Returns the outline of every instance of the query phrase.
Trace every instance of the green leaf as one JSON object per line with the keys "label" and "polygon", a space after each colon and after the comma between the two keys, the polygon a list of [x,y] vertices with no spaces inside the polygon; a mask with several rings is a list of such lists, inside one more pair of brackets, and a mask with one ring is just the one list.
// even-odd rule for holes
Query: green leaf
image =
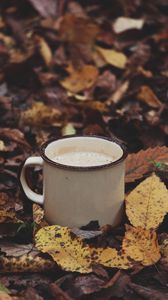
{"label": "green leaf", "polygon": [[0,291],[8,293],[10,293],[10,292],[1,282],[0,284]]}

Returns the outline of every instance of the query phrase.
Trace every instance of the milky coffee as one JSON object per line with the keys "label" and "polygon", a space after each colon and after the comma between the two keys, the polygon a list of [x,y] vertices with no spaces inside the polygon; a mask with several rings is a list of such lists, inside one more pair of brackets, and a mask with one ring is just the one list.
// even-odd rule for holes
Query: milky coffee
{"label": "milky coffee", "polygon": [[65,165],[83,167],[98,166],[108,164],[116,160],[115,159],[115,158],[106,154],[96,152],[84,151],[81,151],[77,152],[68,152],[58,155],[55,156],[52,160],[58,163]]}

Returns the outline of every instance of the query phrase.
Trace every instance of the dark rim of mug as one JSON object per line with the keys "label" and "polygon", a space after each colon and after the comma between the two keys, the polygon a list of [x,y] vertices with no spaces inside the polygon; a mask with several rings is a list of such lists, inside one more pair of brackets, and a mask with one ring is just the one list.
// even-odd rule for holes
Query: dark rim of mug
{"label": "dark rim of mug", "polygon": [[[42,159],[51,165],[59,168],[64,169],[77,171],[81,171],[96,170],[111,167],[116,165],[125,160],[128,154],[127,147],[123,142],[114,137],[110,138],[101,136],[93,135],[69,135],[56,139],[51,139],[44,143],[40,148],[40,152]],[[82,166],[72,166],[61,164],[51,160],[45,153],[45,151],[48,145],[53,142],[61,139],[76,138],[78,137],[85,138],[96,138],[106,140],[110,142],[114,142],[120,146],[123,151],[123,153],[121,157],[115,161],[112,162],[107,164],[95,166],[86,166],[88,167]]]}

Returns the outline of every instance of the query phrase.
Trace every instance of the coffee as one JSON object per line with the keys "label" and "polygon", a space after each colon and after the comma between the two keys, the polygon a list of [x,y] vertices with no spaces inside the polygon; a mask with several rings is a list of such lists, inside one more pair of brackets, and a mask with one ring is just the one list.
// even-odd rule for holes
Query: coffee
{"label": "coffee", "polygon": [[109,155],[103,153],[82,151],[77,152],[73,151],[75,152],[68,152],[58,155],[55,156],[52,160],[55,162],[65,165],[72,166],[85,167],[98,166],[108,164],[116,160],[115,159],[115,158]]}

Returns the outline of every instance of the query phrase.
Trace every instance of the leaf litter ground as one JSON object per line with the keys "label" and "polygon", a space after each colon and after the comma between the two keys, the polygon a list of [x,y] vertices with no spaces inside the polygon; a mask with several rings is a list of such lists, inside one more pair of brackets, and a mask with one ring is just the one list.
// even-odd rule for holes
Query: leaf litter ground
{"label": "leaf litter ground", "polygon": [[[168,299],[167,279],[168,263],[167,237],[168,219],[167,215],[168,155],[167,141],[168,127],[167,123],[168,113],[167,105],[168,97],[167,88],[168,82],[167,45],[167,2],[163,0],[159,1],[106,1],[93,1],[39,0],[9,1],[2,0],[0,6],[1,10],[0,23],[0,149],[1,154],[0,159],[0,270],[0,299],[19,300],[24,299],[57,300],[88,299],[121,299],[125,300],[140,299]],[[121,225],[115,229],[107,225],[100,229],[97,222],[92,222],[80,230],[75,228],[71,232],[60,227],[59,235],[65,230],[67,238],[60,246],[56,238],[54,250],[48,247],[47,251],[34,249],[34,241],[48,225],[44,219],[42,209],[30,203],[20,190],[17,177],[21,163],[30,155],[39,155],[38,146],[47,139],[73,133],[116,136],[128,144],[129,154],[126,165],[126,214]],[[42,191],[42,175],[40,169],[28,170],[29,185],[37,192]],[[75,263],[67,256],[66,247],[68,238],[72,248],[78,248],[78,259]],[[82,252],[83,244],[87,255]],[[48,236],[53,232],[48,229]]]}

